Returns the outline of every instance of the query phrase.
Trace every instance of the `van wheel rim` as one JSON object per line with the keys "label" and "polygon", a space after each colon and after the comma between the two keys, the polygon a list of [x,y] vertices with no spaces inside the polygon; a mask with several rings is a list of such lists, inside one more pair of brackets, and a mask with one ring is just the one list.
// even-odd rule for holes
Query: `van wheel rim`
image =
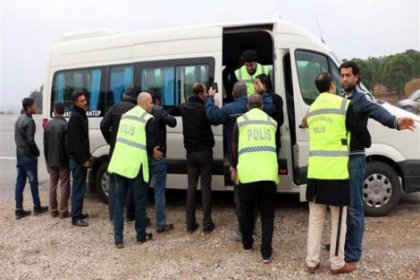
{"label": "van wheel rim", "polygon": [[375,173],[367,177],[364,182],[363,197],[366,204],[370,207],[374,208],[378,208],[382,207],[387,204],[390,200],[392,195],[392,185],[390,179],[383,174]]}
{"label": "van wheel rim", "polygon": [[106,196],[109,196],[109,175],[105,173],[102,175],[101,182],[101,187],[104,194],[106,194]]}

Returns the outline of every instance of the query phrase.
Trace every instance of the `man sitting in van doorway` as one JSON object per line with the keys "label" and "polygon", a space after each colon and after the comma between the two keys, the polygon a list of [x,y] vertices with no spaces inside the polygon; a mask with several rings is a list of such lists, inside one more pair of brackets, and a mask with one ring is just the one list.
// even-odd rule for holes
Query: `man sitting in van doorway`
{"label": "man sitting in van doorway", "polygon": [[244,65],[239,68],[235,71],[235,75],[238,81],[242,81],[246,82],[248,95],[254,94],[254,86],[253,82],[255,77],[263,73],[268,75],[269,71],[267,67],[265,67],[257,62],[257,51],[249,49],[243,52]]}
{"label": "man sitting in van doorway", "polygon": [[[223,124],[223,133],[225,164],[231,165],[231,147],[232,131],[238,117],[247,112],[247,105],[248,101],[247,96],[247,89],[246,85],[242,80],[234,84],[232,92],[232,95],[235,101],[227,104],[220,108],[216,106],[214,98],[215,92],[211,91],[209,92],[209,96],[206,102],[206,111],[207,117],[213,125],[218,125]],[[239,197],[237,185],[234,183],[234,201],[237,220],[239,226]],[[241,235],[238,228],[236,240],[241,240]]]}

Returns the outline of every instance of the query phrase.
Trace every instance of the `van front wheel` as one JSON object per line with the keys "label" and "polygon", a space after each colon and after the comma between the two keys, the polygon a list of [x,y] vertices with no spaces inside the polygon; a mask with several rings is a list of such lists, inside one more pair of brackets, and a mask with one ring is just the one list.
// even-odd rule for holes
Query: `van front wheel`
{"label": "van front wheel", "polygon": [[108,203],[109,187],[110,182],[109,178],[109,174],[107,172],[108,162],[103,162],[100,166],[97,171],[96,176],[96,189],[98,194],[102,200],[106,203]]}
{"label": "van front wheel", "polygon": [[388,164],[381,162],[373,161],[367,163],[366,168],[363,190],[364,211],[367,216],[383,216],[393,209],[395,205],[399,202],[402,192],[399,178],[396,172]]}

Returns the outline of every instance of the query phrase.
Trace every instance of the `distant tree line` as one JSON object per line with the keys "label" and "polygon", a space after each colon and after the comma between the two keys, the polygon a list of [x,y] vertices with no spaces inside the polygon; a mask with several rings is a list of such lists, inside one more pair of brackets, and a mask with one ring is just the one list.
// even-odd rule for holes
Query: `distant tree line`
{"label": "distant tree line", "polygon": [[43,85],[41,85],[39,89],[32,91],[29,97],[33,99],[34,99],[35,103],[37,107],[37,113],[41,114],[43,109],[43,97],[42,99],[43,91]]}
{"label": "distant tree line", "polygon": [[[394,92],[401,94],[408,95],[415,89],[420,87],[420,52],[413,50],[408,50],[402,53],[378,58],[370,57],[368,59],[364,60],[357,58],[351,59],[359,65],[361,72],[362,83],[372,92],[375,93],[375,87],[380,86],[385,86],[388,92]],[[407,84],[411,82],[411,86]]]}

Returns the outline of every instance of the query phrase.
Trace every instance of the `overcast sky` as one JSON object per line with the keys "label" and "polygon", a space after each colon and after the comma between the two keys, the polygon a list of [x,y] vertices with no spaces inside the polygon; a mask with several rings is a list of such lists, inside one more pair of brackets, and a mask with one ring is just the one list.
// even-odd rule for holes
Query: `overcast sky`
{"label": "overcast sky", "polygon": [[173,1],[163,0],[6,0],[1,0],[0,5],[1,31],[0,66],[0,107],[12,105],[18,107],[22,99],[43,84],[44,73],[49,47],[57,41],[61,33],[88,29],[113,28],[123,32],[210,23],[250,20],[272,19],[277,16],[296,24],[320,37],[320,32],[316,22],[317,17],[323,38],[339,57],[349,59],[355,57],[363,58],[383,56],[402,52],[408,49],[420,50],[420,28],[419,24],[420,10],[419,0],[341,0],[262,0],[258,1],[236,0],[179,0]]}

